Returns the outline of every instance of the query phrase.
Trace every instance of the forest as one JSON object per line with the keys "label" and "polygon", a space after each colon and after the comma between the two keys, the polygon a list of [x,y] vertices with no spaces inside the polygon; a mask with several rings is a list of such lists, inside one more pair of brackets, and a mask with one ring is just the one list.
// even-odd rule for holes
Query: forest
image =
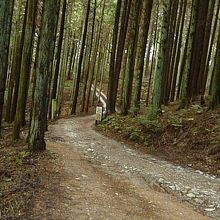
{"label": "forest", "polygon": [[[66,156],[63,160],[76,161],[73,165],[76,169],[78,157],[65,146],[68,140],[74,146],[90,138],[88,146],[96,139],[103,139],[92,132],[102,133],[107,139],[102,142],[112,139],[126,144],[141,155],[151,155],[179,166],[186,166],[190,169],[211,175],[217,183],[220,175],[220,6],[220,0],[45,0],[0,0],[0,155],[0,219],[17,219],[20,212],[21,219],[50,219],[48,216],[41,217],[38,210],[27,211],[35,199],[35,194],[40,193],[45,179],[55,178],[55,161],[62,156],[62,150]],[[173,212],[164,219],[204,219],[210,216],[217,220],[220,215],[220,197],[219,189],[215,192],[218,197],[215,204],[211,203],[209,207],[200,204],[202,211],[192,214],[196,218],[177,218]],[[97,106],[102,108],[102,118],[94,125]],[[72,210],[72,218],[56,215],[52,219],[85,219],[81,217],[73,217],[76,210]],[[59,170],[59,183],[54,180],[55,185],[62,182],[62,170]],[[122,215],[112,216],[112,219],[124,219]],[[156,215],[152,212],[152,219],[162,219]],[[141,219],[136,215],[126,219]],[[19,186],[23,189],[18,193],[15,189]],[[143,210],[139,210],[143,215],[143,219],[147,219]],[[87,151],[94,152],[98,145]],[[192,210],[183,208],[188,215]],[[189,203],[198,205],[195,199]],[[48,165],[51,171],[44,172]],[[108,219],[109,216],[105,215],[101,219]],[[51,184],[47,187],[55,191]],[[71,213],[59,207],[63,212]],[[76,150],[81,156],[83,152]],[[84,137],[80,140],[77,135]],[[46,213],[47,208],[42,208]],[[196,216],[200,214],[204,217]]]}

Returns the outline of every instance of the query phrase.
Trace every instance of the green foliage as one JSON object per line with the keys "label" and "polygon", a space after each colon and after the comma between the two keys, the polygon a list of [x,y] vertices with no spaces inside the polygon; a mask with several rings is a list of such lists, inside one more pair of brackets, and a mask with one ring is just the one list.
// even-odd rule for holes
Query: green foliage
{"label": "green foliage", "polygon": [[20,158],[16,158],[16,165],[18,166],[22,166],[23,162]]}
{"label": "green foliage", "polygon": [[198,129],[196,127],[191,129],[191,133],[195,136],[198,132]]}
{"label": "green foliage", "polygon": [[129,135],[129,139],[133,141],[140,141],[145,142],[145,138],[142,134],[140,129],[136,129],[134,130],[132,129],[131,133]]}
{"label": "green foliage", "polygon": [[138,116],[135,117],[130,115],[131,116],[126,117],[119,115],[115,114],[110,116],[103,120],[99,127],[103,129],[104,130],[112,130],[122,134],[131,141],[140,142],[144,143],[144,145],[148,146],[149,144],[149,135],[152,133],[156,133],[161,131],[161,125],[159,120],[157,120],[151,121],[147,119],[146,115]]}
{"label": "green foliage", "polygon": [[130,112],[131,112],[133,116],[137,116],[140,111],[141,110],[137,107],[133,106],[132,108],[131,106]]}
{"label": "green foliage", "polygon": [[179,117],[175,116],[171,116],[169,120],[169,123],[176,128],[182,128],[183,126],[183,119]]}
{"label": "green foliage", "polygon": [[19,153],[19,158],[20,156],[23,160],[24,159],[30,156],[31,155],[30,151],[26,150],[27,151],[23,151]]}
{"label": "green foliage", "polygon": [[220,125],[219,124],[215,125],[212,129],[212,132],[216,132],[220,130]]}
{"label": "green foliage", "polygon": [[64,84],[65,88],[65,89],[70,90],[72,90],[73,85],[72,81],[65,81],[65,86]]}
{"label": "green foliage", "polygon": [[199,114],[203,113],[204,112],[204,108],[199,105],[192,105],[192,107],[191,107],[193,111]]}
{"label": "green foliage", "polygon": [[16,159],[16,161],[15,161],[17,166],[22,166],[23,164],[23,160],[27,158],[31,155],[31,152],[27,150],[28,151],[21,151]]}
{"label": "green foliage", "polygon": [[101,124],[99,126],[103,128],[110,128],[115,130],[119,130],[124,120],[120,116],[116,115],[113,115],[109,116],[103,120]]}
{"label": "green foliage", "polygon": [[159,119],[154,119],[150,120],[149,117],[148,117],[145,115],[140,115],[142,116],[138,116],[137,119],[140,125],[141,125],[147,129],[153,132],[159,132],[161,131],[161,127],[162,127],[160,122]]}
{"label": "green foliage", "polygon": [[158,120],[159,116],[161,112],[160,109],[156,109],[158,110],[152,108],[147,114],[146,117],[148,121],[153,121]]}

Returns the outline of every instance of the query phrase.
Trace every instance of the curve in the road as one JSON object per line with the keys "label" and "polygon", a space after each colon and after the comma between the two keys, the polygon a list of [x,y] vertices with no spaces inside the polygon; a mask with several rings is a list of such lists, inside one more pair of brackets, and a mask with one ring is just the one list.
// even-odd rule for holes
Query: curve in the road
{"label": "curve in the road", "polygon": [[[181,201],[186,201],[192,204],[194,208],[199,210],[206,215],[215,219],[220,219],[220,180],[218,177],[206,174],[200,171],[182,167],[153,157],[149,155],[144,155],[134,150],[125,144],[117,142],[102,135],[93,130],[92,126],[94,122],[94,116],[76,118],[59,120],[57,124],[51,127],[49,136],[49,142],[57,141],[74,148],[76,150],[87,157],[99,163],[106,173],[111,174],[115,176],[123,174],[134,184],[144,187],[150,187],[162,190],[174,195]],[[60,137],[58,141],[56,137]]]}

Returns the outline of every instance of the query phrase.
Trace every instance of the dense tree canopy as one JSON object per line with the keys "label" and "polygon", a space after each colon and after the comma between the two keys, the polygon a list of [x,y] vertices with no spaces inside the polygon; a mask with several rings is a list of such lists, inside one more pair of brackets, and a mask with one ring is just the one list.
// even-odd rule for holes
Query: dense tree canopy
{"label": "dense tree canopy", "polygon": [[219,0],[137,0],[81,0],[29,0],[8,0],[0,2],[0,122],[14,123],[13,139],[18,139],[22,126],[29,126],[29,138],[30,148],[34,150],[45,149],[44,134],[47,128],[48,120],[59,118],[66,100],[65,95],[66,85],[69,81],[71,88],[70,106],[69,114],[87,113],[91,108],[99,102],[102,90],[107,96],[107,115],[117,112],[126,115],[130,113],[137,115],[144,109],[150,107],[146,116],[150,119],[158,117],[162,110],[163,106],[174,102],[179,104],[179,108],[186,108],[195,102],[201,105],[208,105],[212,109],[220,107],[219,32]]}

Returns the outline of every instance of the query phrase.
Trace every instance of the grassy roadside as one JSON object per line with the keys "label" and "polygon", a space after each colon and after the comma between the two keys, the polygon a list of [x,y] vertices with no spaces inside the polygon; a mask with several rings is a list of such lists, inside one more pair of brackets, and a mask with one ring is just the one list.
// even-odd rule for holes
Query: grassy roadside
{"label": "grassy roadside", "polygon": [[139,116],[130,115],[126,117],[116,114],[108,117],[99,125],[97,129],[106,135],[107,135],[129,144],[136,149],[142,152],[154,155],[166,160],[182,165],[187,166],[220,176],[220,111],[207,111],[198,106],[194,105],[190,109],[177,111],[175,110],[176,106],[171,106],[165,109],[164,113],[157,120],[151,121],[147,120],[146,113],[143,113]]}

